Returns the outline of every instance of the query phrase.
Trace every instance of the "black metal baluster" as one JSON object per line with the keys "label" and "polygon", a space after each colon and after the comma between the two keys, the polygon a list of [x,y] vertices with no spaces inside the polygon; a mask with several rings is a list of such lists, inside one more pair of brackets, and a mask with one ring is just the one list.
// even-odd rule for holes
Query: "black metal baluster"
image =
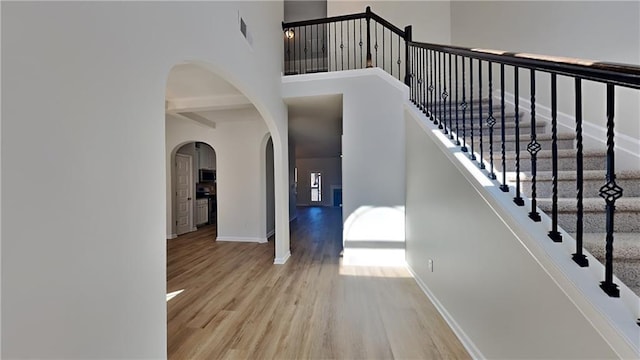
{"label": "black metal baluster", "polygon": [[361,65],[360,68],[364,68],[363,63],[363,49],[362,30],[362,19],[359,19],[359,26],[360,30],[359,34],[360,34],[359,38],[360,54]]}
{"label": "black metal baluster", "polygon": [[[449,96],[448,98],[449,126],[449,137],[452,141],[454,139],[453,132],[452,121],[453,123],[452,108],[452,96]],[[449,87],[450,91],[453,91],[452,84],[452,54],[450,53],[448,54],[449,72],[448,74],[449,78]]]}
{"label": "black metal baluster", "polygon": [[462,111],[462,135],[463,141],[461,149],[462,152],[467,152],[468,150],[466,146],[466,110],[467,106],[466,99],[466,93],[465,88],[466,86],[465,59],[463,56],[462,61],[462,102],[460,108]]}
{"label": "black metal baluster", "polygon": [[341,66],[341,70],[344,70],[344,48],[343,25],[343,21],[340,22],[341,28],[341,35],[340,52]]}
{"label": "black metal baluster", "polygon": [[376,39],[374,47],[375,52],[375,56],[376,62],[375,60],[375,65],[377,68],[378,62],[378,34],[377,36],[378,23],[376,22],[374,23],[375,35],[375,39]]}
{"label": "black metal baluster", "polygon": [[504,64],[500,64],[500,68],[501,102],[501,145],[502,167],[502,184],[499,188],[504,192],[509,192],[509,187],[506,182],[506,171],[507,173],[506,164],[506,160],[505,137],[505,97]]}
{"label": "black metal baluster", "polygon": [[577,208],[576,231],[576,253],[572,254],[572,259],[581,267],[585,267],[589,265],[588,259],[586,257],[583,253],[583,182],[583,149],[582,126],[582,97],[581,78],[575,78],[575,98],[576,144],[576,163],[577,167],[576,190]]}
{"label": "black metal baluster", "polygon": [[495,180],[496,176],[494,170],[493,138],[494,127],[497,122],[493,116],[493,80],[492,76],[493,64],[492,62],[488,62],[488,83],[489,113],[487,119],[487,125],[489,128],[489,151],[490,167],[490,171],[488,175],[489,179]]}
{"label": "black metal baluster", "polygon": [[472,160],[477,160],[474,151],[474,117],[473,94],[473,58],[469,58],[469,81],[470,87],[469,91],[470,97],[469,103],[470,113],[470,135],[471,143],[469,158]]}
{"label": "black metal baluster", "polygon": [[552,127],[552,228],[548,235],[555,242],[562,242],[562,237],[558,230],[558,206],[557,202],[558,198],[558,193],[557,189],[558,185],[558,163],[557,140],[557,75],[554,73],[551,74],[551,113],[552,119],[551,123]]}
{"label": "black metal baluster", "polygon": [[483,149],[483,109],[482,102],[483,104],[482,93],[482,61],[478,58],[478,76],[479,80],[478,89],[478,98],[479,102],[478,106],[479,110],[479,120],[478,118],[480,140],[479,147],[480,148],[479,167],[481,169],[485,169],[484,158],[483,159],[484,154]]}
{"label": "black metal baluster", "polygon": [[437,79],[436,77],[438,91],[437,94],[438,101],[436,104],[436,120],[439,129],[443,129],[442,120],[442,115],[441,111],[442,107],[442,83],[441,79],[442,73],[441,52],[435,53],[437,62]]}
{"label": "black metal baluster", "polygon": [[435,120],[434,109],[434,93],[435,89],[434,82],[434,70],[435,68],[434,63],[433,50],[429,50],[428,53],[430,63],[429,70],[429,94],[428,103],[429,117],[432,122]]}
{"label": "black metal baluster", "polygon": [[356,32],[357,34],[356,27],[356,21],[354,18],[353,23],[353,30],[354,28],[353,37],[353,45],[354,57],[353,55],[354,63],[354,69],[357,69],[357,53]]}
{"label": "black metal baluster", "polygon": [[428,88],[427,86],[429,78],[429,52],[427,49],[423,49],[423,64],[424,62],[423,69],[423,112],[428,118]]}
{"label": "black metal baluster", "polygon": [[515,117],[515,153],[516,157],[515,166],[516,175],[515,196],[513,200],[516,205],[520,206],[524,206],[524,201],[521,196],[520,183],[520,143],[519,110],[519,67],[515,66],[514,69],[514,103]]}
{"label": "black metal baluster", "polygon": [[536,185],[537,177],[537,154],[541,149],[541,145],[537,142],[536,125],[536,85],[535,70],[531,69],[530,72],[530,87],[531,109],[530,113],[531,115],[531,125],[530,142],[527,147],[527,151],[530,153],[531,159],[531,209],[529,213],[529,218],[536,222],[541,222],[541,217],[537,210],[537,183]]}
{"label": "black metal baluster", "polygon": [[383,25],[382,28],[382,68],[384,71],[385,67],[385,39],[384,35],[385,31],[385,27]]}
{"label": "black metal baluster", "polygon": [[459,71],[458,62],[458,55],[455,55],[455,80],[456,85],[455,98],[456,113],[455,111],[456,137],[455,145],[459,146],[461,144],[459,140],[459,112],[458,108],[460,103],[459,102],[459,80],[458,75]]}
{"label": "black metal baluster", "polygon": [[326,43],[325,39],[327,35],[328,31],[327,30],[328,24],[326,24],[321,28],[323,29],[322,38],[322,44],[323,70],[329,71],[328,66],[328,60],[326,50]]}
{"label": "black metal baluster", "polygon": [[347,64],[347,68],[348,70],[351,69],[350,58],[350,41],[349,33],[350,35],[349,28],[349,21],[347,21],[346,24],[346,33],[347,31],[346,38],[346,44]]}
{"label": "black metal baluster", "polygon": [[432,65],[432,77],[431,82],[432,86],[431,93],[431,119],[434,124],[438,125],[437,112],[437,100],[439,96],[437,92],[437,62],[436,51],[432,49],[431,53]]}
{"label": "black metal baluster", "polygon": [[443,132],[444,134],[448,134],[449,132],[446,126],[445,114],[446,110],[446,101],[448,96],[446,80],[446,53],[441,53],[442,56],[441,61],[443,68],[442,75],[441,79],[442,79],[443,88],[441,104],[440,125],[441,128],[444,129]]}
{"label": "black metal baluster", "polygon": [[304,43],[304,54],[305,58],[304,67],[304,73],[307,73],[308,67],[308,48],[307,43],[308,45],[307,38],[307,27],[305,24],[304,29],[304,38],[305,36]]}
{"label": "black metal baluster", "polygon": [[601,282],[600,286],[610,297],[619,297],[619,291],[618,287],[613,281],[613,253],[615,202],[623,195],[623,189],[618,186],[615,181],[616,177],[615,172],[614,117],[614,109],[615,101],[614,84],[607,84],[606,91],[607,95],[606,99],[607,115],[607,140],[606,177],[607,183],[600,188],[599,195],[606,201],[606,229],[605,262],[605,281]]}
{"label": "black metal baluster", "polygon": [[398,34],[398,57],[397,61],[398,69],[398,80],[401,80],[401,42],[401,38]]}
{"label": "black metal baluster", "polygon": [[334,22],[334,47],[333,45],[334,52],[335,63],[334,61],[335,68],[335,70],[336,72],[338,68],[337,67],[338,62],[337,53],[338,53],[337,48],[337,30],[336,26],[337,22]]}
{"label": "black metal baluster", "polygon": [[[316,62],[316,66],[315,70],[316,72],[318,71],[320,67],[319,62],[320,61],[319,54],[319,31],[318,24],[316,24],[316,36],[315,40],[316,46],[316,52],[314,58],[315,56]],[[312,42],[313,40],[313,35],[312,37]],[[312,54],[313,56],[313,51]]]}

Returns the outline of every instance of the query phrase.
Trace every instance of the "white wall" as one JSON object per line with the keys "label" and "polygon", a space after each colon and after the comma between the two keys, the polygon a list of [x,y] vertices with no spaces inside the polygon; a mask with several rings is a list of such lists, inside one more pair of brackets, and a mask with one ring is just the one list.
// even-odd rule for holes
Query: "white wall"
{"label": "white wall", "polygon": [[[625,340],[623,335],[609,333],[610,325],[604,325],[602,314],[593,315],[582,303],[587,295],[597,298],[612,309],[621,305],[619,300],[609,298],[599,290],[597,280],[590,279],[588,288],[576,292],[572,290],[586,274],[570,260],[570,251],[562,258],[578,276],[569,280],[557,276],[558,269],[566,264],[542,267],[549,255],[530,243],[531,231],[519,232],[509,219],[511,213],[518,210],[500,209],[496,202],[485,200],[493,196],[502,196],[508,206],[517,207],[482,175],[483,182],[467,179],[468,172],[452,164],[457,154],[468,160],[458,149],[450,150],[433,134],[442,132],[421,122],[423,117],[411,112],[406,114],[407,148],[406,225],[407,232],[406,245],[407,261],[418,281],[476,357],[492,359],[537,359],[636,358],[638,353],[630,345],[640,332],[634,324],[634,316],[623,309],[625,325],[631,336]],[[547,241],[545,225],[534,224],[539,238],[557,250],[559,246]],[[528,224],[532,224],[523,212],[522,217]],[[433,260],[433,272],[429,267],[429,260]],[[474,164],[469,166],[479,172]],[[615,344],[617,353],[611,348]]]}
{"label": "white wall", "polygon": [[[173,161],[176,149],[186,142],[197,141],[204,142],[215,148],[217,156],[216,184],[217,200],[217,240],[266,242],[266,205],[261,205],[268,200],[267,183],[267,173],[259,170],[266,167],[266,143],[262,141],[268,133],[266,126],[258,113],[254,110],[237,110],[228,113],[228,120],[218,123],[215,129],[193,121],[176,118],[170,115],[166,117],[167,183],[173,176]],[[175,219],[172,194],[176,193],[174,189],[167,189],[167,234],[175,234]]]}
{"label": "white wall", "polygon": [[[279,89],[282,61],[282,1],[264,2],[150,3],[2,3],[2,226],[2,358],[166,358],[166,276],[165,239],[166,169],[164,100],[167,76],[172,66],[186,60],[201,60],[236,86],[254,102],[274,135],[276,206],[287,210],[287,114]],[[288,253],[288,215],[286,210],[275,221],[283,241],[276,246],[283,260]],[[253,37],[252,49],[238,31],[238,10],[246,20]]]}
{"label": "white wall", "polygon": [[[296,159],[296,166],[298,170],[298,184],[297,205],[333,206],[333,200],[332,187],[342,187],[342,166],[340,158],[306,158],[304,159]],[[322,176],[322,202],[311,202],[310,183],[310,172],[321,172]]]}
{"label": "white wall", "polygon": [[[451,42],[455,45],[576,58],[619,63],[640,64],[640,2],[631,1],[452,1],[451,6]],[[638,168],[640,149],[640,96],[638,92],[619,88],[616,92],[616,116],[617,144],[620,148],[618,167]],[[583,81],[583,108],[587,146],[593,148],[604,148],[606,139],[605,85]],[[573,83],[570,79],[558,77],[558,104],[560,131],[572,131],[575,126],[573,119],[575,112]],[[550,75],[539,73],[537,77],[537,101],[539,106],[550,108]],[[523,100],[529,100],[529,72],[520,74],[521,88],[520,95]],[[513,93],[511,69],[507,69],[507,91]],[[539,116],[550,118],[549,111],[539,107],[537,112]],[[500,21],[486,21],[498,17]]]}
{"label": "white wall", "polygon": [[328,16],[334,16],[355,13],[365,12],[366,6],[370,6],[372,11],[390,22],[394,25],[401,29],[408,25],[412,25],[413,40],[416,41],[443,44],[449,44],[451,40],[451,12],[450,1],[380,1],[376,0],[370,1],[365,0],[355,1],[329,0],[327,3],[327,12]]}
{"label": "white wall", "polygon": [[[390,261],[404,262],[404,190],[405,186],[404,131],[402,107],[408,96],[406,86],[378,68],[304,75],[283,78],[283,98],[343,94],[342,182],[343,188],[343,208],[345,260],[353,263],[377,258],[378,254]],[[362,256],[365,249],[376,253]],[[298,180],[306,175],[299,173]],[[297,196],[302,196],[300,189]]]}
{"label": "white wall", "polygon": [[327,0],[307,0],[303,1],[297,0],[284,0],[284,22],[290,22],[307,20],[327,17]]}

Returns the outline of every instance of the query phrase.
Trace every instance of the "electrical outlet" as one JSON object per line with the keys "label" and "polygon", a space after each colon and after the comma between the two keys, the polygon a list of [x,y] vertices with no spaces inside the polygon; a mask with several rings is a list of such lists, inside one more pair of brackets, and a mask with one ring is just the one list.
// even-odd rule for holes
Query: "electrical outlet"
{"label": "electrical outlet", "polygon": [[433,272],[433,260],[431,259],[428,260],[428,265],[431,272]]}

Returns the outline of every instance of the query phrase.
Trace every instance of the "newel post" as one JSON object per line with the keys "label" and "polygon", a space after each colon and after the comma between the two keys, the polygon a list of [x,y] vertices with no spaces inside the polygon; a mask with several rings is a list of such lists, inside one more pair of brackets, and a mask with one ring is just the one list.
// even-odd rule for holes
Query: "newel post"
{"label": "newel post", "polygon": [[409,50],[409,44],[412,40],[412,26],[410,25],[405,27],[405,64],[405,76],[404,81],[407,86],[411,87],[411,68]]}
{"label": "newel post", "polygon": [[366,49],[366,67],[371,69],[372,65],[371,42],[370,27],[371,13],[371,9],[369,5],[366,8],[366,27],[367,25],[366,34],[366,42],[367,40]]}

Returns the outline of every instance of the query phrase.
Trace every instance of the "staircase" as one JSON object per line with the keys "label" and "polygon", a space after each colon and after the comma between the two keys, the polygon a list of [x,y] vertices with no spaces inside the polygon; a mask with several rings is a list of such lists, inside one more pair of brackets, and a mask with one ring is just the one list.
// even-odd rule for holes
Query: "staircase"
{"label": "staircase", "polygon": [[[614,246],[614,274],[636,294],[640,297],[640,169],[633,171],[618,171],[616,181],[624,192],[624,196],[616,202]],[[601,262],[604,263],[605,231],[605,202],[599,195],[599,188],[605,184],[605,174],[606,158],[604,150],[584,150],[583,201],[584,212],[583,233],[584,248]],[[576,158],[575,133],[557,133],[558,157],[558,223],[560,227],[575,237],[577,205],[576,194]],[[523,196],[530,197],[532,184],[530,153],[525,149],[530,141],[531,128],[529,114],[520,113],[520,136],[516,140],[514,118],[516,113],[505,111],[505,150],[507,181],[510,186],[515,186],[516,177],[515,168],[515,143],[519,140],[520,154],[520,183]],[[536,135],[542,149],[537,155],[536,187],[538,206],[540,210],[550,215],[552,206],[551,137],[550,125],[537,118],[536,125]],[[482,117],[478,111],[479,102],[474,102],[465,112],[467,146],[470,150],[470,107],[473,111],[474,152],[479,153],[480,133],[483,137],[483,156],[485,163],[489,165],[489,129],[486,123],[489,111],[488,99],[483,99],[482,104]],[[493,132],[493,153],[495,172],[502,172],[500,107],[493,102],[493,116],[497,120]],[[448,127],[450,118],[452,129],[456,130],[455,117],[458,113],[458,135],[462,143],[462,110],[443,104],[439,112]],[[482,130],[479,123],[479,118],[483,118]]]}

